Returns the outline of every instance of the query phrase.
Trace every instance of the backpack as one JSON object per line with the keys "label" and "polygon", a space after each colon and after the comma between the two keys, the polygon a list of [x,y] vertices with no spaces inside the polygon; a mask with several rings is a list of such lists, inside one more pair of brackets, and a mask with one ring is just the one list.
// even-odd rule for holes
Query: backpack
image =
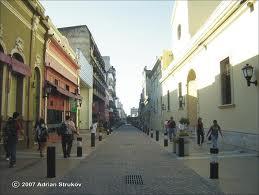
{"label": "backpack", "polygon": [[10,118],[7,122],[5,127],[4,130],[5,137],[11,138],[13,137],[17,137],[16,122],[13,118]]}
{"label": "backpack", "polygon": [[69,134],[69,131],[67,125],[64,123],[62,123],[60,129],[59,134],[63,135],[68,134]]}
{"label": "backpack", "polygon": [[42,127],[40,127],[38,132],[38,136],[40,139],[45,138],[47,138],[48,134],[47,128],[44,126]]}

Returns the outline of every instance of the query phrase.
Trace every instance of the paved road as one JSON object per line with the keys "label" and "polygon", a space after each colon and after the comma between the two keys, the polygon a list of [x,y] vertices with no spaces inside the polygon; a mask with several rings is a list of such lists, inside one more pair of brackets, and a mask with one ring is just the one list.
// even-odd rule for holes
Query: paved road
{"label": "paved road", "polygon": [[[113,195],[118,194],[159,194],[163,195],[168,194],[205,194],[220,193],[220,190],[213,184],[201,177],[192,170],[183,165],[181,161],[177,160],[152,140],[141,132],[131,126],[123,126],[114,133],[107,141],[107,143],[101,146],[88,158],[82,161],[80,165],[60,181],[65,182],[75,182],[82,183],[82,187],[75,188],[53,188],[48,194],[64,192],[78,194],[78,193],[87,194],[98,194],[102,195],[109,194]],[[143,184],[126,184],[126,175],[138,175],[142,176]]]}

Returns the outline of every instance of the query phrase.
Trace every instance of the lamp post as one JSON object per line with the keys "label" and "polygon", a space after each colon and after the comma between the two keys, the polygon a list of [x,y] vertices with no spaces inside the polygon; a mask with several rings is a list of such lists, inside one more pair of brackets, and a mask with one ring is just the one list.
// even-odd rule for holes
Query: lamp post
{"label": "lamp post", "polygon": [[247,85],[250,86],[251,83],[255,85],[256,87],[257,85],[257,80],[253,81],[251,81],[252,75],[253,77],[254,67],[248,64],[247,64],[242,68],[243,74],[244,76],[247,81]]}
{"label": "lamp post", "polygon": [[48,96],[51,92],[52,91],[52,87],[46,84],[45,85],[45,92],[43,97],[44,97],[45,104],[44,107],[44,121],[46,125],[47,123],[47,106]]}

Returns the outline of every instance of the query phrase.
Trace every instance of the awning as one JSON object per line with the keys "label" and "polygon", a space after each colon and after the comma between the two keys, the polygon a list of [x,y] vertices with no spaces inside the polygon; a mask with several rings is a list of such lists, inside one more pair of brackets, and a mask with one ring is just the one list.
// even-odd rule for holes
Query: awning
{"label": "awning", "polygon": [[11,62],[12,70],[19,73],[24,75],[27,76],[31,76],[31,70],[29,66],[19,61],[14,58],[11,58]]}
{"label": "awning", "polygon": [[58,86],[53,83],[52,83],[48,81],[46,82],[56,88],[57,91],[62,94],[69,97],[77,99],[81,99],[83,98],[79,95],[76,95]]}
{"label": "awning", "polygon": [[7,55],[2,52],[0,52],[0,61],[7,64],[11,66],[13,71],[21,74],[27,76],[31,76],[31,71],[30,67],[12,57]]}
{"label": "awning", "polygon": [[0,61],[6,64],[10,65],[11,63],[11,57],[7,55],[0,51]]}

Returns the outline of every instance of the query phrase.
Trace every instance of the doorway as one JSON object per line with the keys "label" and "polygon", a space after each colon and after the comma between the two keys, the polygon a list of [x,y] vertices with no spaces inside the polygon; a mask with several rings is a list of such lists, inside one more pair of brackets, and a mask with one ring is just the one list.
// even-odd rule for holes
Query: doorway
{"label": "doorway", "polygon": [[188,74],[187,81],[187,115],[189,119],[191,128],[192,127],[196,127],[195,126],[197,122],[197,106],[198,102],[197,97],[197,89],[196,74],[194,70],[190,70]]}

